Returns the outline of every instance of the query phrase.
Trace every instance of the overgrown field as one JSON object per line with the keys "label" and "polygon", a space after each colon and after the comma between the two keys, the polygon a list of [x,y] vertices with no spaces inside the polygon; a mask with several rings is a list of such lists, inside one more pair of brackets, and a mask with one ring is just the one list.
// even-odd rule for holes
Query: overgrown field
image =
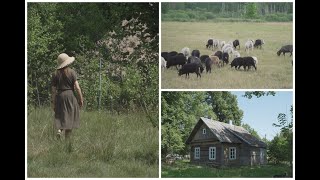
{"label": "overgrown field", "polygon": [[[213,72],[207,75],[204,69],[202,77],[197,79],[196,74],[190,74],[190,78],[186,80],[185,75],[178,77],[178,72],[174,66],[168,69],[162,69],[161,74],[161,87],[165,89],[175,88],[204,89],[223,89],[227,88],[238,89],[254,88],[255,89],[289,89],[293,88],[293,68],[292,64],[293,56],[289,57],[290,53],[285,56],[278,57],[276,53],[283,45],[293,44],[293,23],[265,23],[243,22],[233,23],[229,22],[161,22],[161,52],[175,51],[180,52],[183,47],[189,47],[191,51],[195,49],[200,50],[200,55],[209,55],[213,53],[211,49],[206,49],[206,43],[209,38],[213,38],[228,42],[237,39],[240,41],[240,49],[236,50],[243,56],[256,56],[258,59],[257,71],[253,70],[246,72],[242,68],[239,70],[231,69],[229,64],[221,68],[213,67]],[[265,43],[262,49],[255,49],[249,53],[245,52],[245,42],[249,39],[255,40],[260,38],[264,39]],[[215,50],[220,50],[220,48]]]}
{"label": "overgrown field", "polygon": [[64,140],[58,141],[55,137],[55,131],[53,127],[53,112],[46,108],[40,108],[29,111],[27,123],[28,127],[27,132],[27,177],[71,177],[75,178],[96,177],[159,177],[158,171],[159,171],[158,161],[159,153],[158,128],[154,128],[143,113],[137,112],[124,115],[110,114],[103,112],[80,112],[81,123],[80,128],[73,131],[71,148]]}
{"label": "overgrown field", "polygon": [[241,167],[217,168],[212,168],[204,166],[199,166],[190,164],[189,161],[180,160],[176,161],[174,165],[162,165],[161,171],[161,177],[194,177],[192,178],[201,177],[212,177],[235,178],[242,178],[246,177],[249,178],[258,177],[267,178],[271,178],[275,175],[284,174],[285,172],[292,177],[292,169],[287,165],[282,164],[280,165],[275,165],[253,166],[254,167],[246,166]]}

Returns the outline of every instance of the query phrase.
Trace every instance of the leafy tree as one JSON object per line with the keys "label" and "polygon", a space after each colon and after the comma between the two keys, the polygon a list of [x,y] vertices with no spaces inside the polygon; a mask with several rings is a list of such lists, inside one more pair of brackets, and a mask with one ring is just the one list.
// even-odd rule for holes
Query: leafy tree
{"label": "leafy tree", "polygon": [[216,92],[207,92],[205,101],[206,99],[207,104],[211,106],[212,107],[212,111],[216,114],[217,118],[218,121],[228,123],[229,121],[230,120],[234,120],[233,121],[235,125],[239,125],[241,124],[241,120],[243,116],[243,111],[238,107],[236,95],[234,95],[229,92],[223,91],[219,92],[215,91]]}
{"label": "leafy tree", "polygon": [[248,18],[252,18],[252,19],[257,17],[257,8],[256,3],[248,3],[246,7],[246,17]]}
{"label": "leafy tree", "polygon": [[258,98],[262,96],[268,96],[270,95],[275,96],[276,92],[274,91],[246,91],[244,95],[242,96],[247,98],[250,99],[254,96],[256,96]]}
{"label": "leafy tree", "polygon": [[252,135],[260,140],[261,140],[260,136],[258,135],[257,131],[256,131],[249,125],[245,123],[241,125],[244,129],[245,129]]}
{"label": "leafy tree", "polygon": [[280,113],[278,116],[278,124],[273,123],[273,126],[281,128],[281,132],[270,142],[268,154],[269,154],[270,159],[276,163],[279,163],[284,161],[289,162],[292,166],[293,154],[293,131],[292,133],[293,124],[292,119],[293,121],[293,106],[291,106],[290,111],[291,115],[291,119],[289,121],[288,119],[284,113]]}

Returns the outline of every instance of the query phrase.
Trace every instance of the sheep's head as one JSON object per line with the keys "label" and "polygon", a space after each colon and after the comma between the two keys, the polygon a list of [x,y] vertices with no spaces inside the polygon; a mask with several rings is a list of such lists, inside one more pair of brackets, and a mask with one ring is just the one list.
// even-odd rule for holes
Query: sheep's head
{"label": "sheep's head", "polygon": [[281,51],[280,49],[277,53],[278,57],[279,55],[280,57]]}
{"label": "sheep's head", "polygon": [[183,74],[182,69],[179,69],[178,74],[180,76]]}

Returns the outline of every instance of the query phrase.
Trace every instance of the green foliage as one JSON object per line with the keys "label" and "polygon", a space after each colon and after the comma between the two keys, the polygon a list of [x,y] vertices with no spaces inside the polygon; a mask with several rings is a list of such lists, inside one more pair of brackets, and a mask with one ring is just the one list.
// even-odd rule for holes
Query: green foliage
{"label": "green foliage", "polygon": [[238,106],[236,95],[231,94],[230,92],[224,91],[210,91],[212,92],[207,92],[206,102],[212,107],[212,111],[216,114],[217,118],[218,121],[222,122],[229,123],[229,120],[232,120],[234,125],[239,125],[241,124],[241,120],[243,116],[243,112]]}
{"label": "green foliage", "polygon": [[247,166],[235,167],[219,168],[215,168],[190,164],[190,162],[185,160],[177,160],[174,165],[170,165],[162,164],[161,171],[161,177],[168,178],[180,178],[184,177],[189,178],[198,178],[202,177],[211,178],[215,177],[220,178],[259,178],[257,177],[266,178],[272,178],[276,174],[282,174],[286,171],[292,178],[292,167],[285,164],[277,164],[279,165],[270,164],[262,166]]}
{"label": "green foliage", "polygon": [[[28,115],[27,143],[27,175],[30,179],[39,177],[44,178],[83,178],[114,177],[158,177],[159,147],[159,133],[158,128],[154,128],[150,123],[144,112],[130,112],[126,115],[118,115],[113,113],[109,113],[94,111],[82,111],[80,115],[81,119],[81,126],[77,129],[73,130],[71,137],[71,145],[62,139],[61,141],[56,141],[55,136],[56,131],[53,125],[53,113],[50,108],[33,108]],[[67,151],[71,148],[71,152]]]}
{"label": "green foliage", "polygon": [[247,124],[243,123],[245,124],[240,125],[245,129],[252,135],[258,139],[261,140],[260,136],[258,135],[257,131],[256,131],[248,124]]}
{"label": "green foliage", "polygon": [[251,18],[252,19],[257,18],[257,7],[256,3],[248,3],[246,6],[246,16],[247,18]]}
{"label": "green foliage", "polygon": [[293,126],[293,107],[292,105],[290,110],[291,114],[291,120],[289,121],[285,113],[279,113],[278,118],[278,124],[273,123],[273,126],[282,128],[281,129],[281,133],[276,135],[273,140],[270,141],[269,145],[268,154],[270,161],[277,163],[284,162],[289,162],[292,166],[293,154],[293,134],[292,130]]}
{"label": "green foliage", "polygon": [[247,98],[250,99],[254,96],[257,96],[255,97],[260,98],[262,96],[268,96],[270,95],[275,96],[276,92],[274,91],[246,91],[244,95],[242,96]]}
{"label": "green foliage", "polygon": [[266,21],[281,22],[292,22],[293,20],[293,15],[291,14],[280,13],[277,13],[273,14],[268,14],[263,17]]}
{"label": "green foliage", "polygon": [[[254,3],[240,2],[229,2],[199,3],[186,2],[184,3],[171,3],[173,2],[167,3],[162,3],[162,21],[178,21],[183,22],[206,21],[212,21],[219,22],[223,20],[230,22],[257,22],[272,21],[283,22],[292,21],[293,17],[292,14],[293,4],[290,2],[273,3],[263,2]],[[184,15],[187,13],[188,17]]]}

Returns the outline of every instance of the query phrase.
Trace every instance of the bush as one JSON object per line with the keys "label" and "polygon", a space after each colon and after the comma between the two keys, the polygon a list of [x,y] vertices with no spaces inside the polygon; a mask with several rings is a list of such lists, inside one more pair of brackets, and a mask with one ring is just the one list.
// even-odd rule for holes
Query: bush
{"label": "bush", "polygon": [[204,15],[206,18],[207,19],[215,19],[215,15],[211,12],[205,12]]}
{"label": "bush", "polygon": [[275,14],[268,14],[264,16],[264,19],[267,21],[284,22],[288,22],[293,20],[293,18],[292,14],[277,13]]}

